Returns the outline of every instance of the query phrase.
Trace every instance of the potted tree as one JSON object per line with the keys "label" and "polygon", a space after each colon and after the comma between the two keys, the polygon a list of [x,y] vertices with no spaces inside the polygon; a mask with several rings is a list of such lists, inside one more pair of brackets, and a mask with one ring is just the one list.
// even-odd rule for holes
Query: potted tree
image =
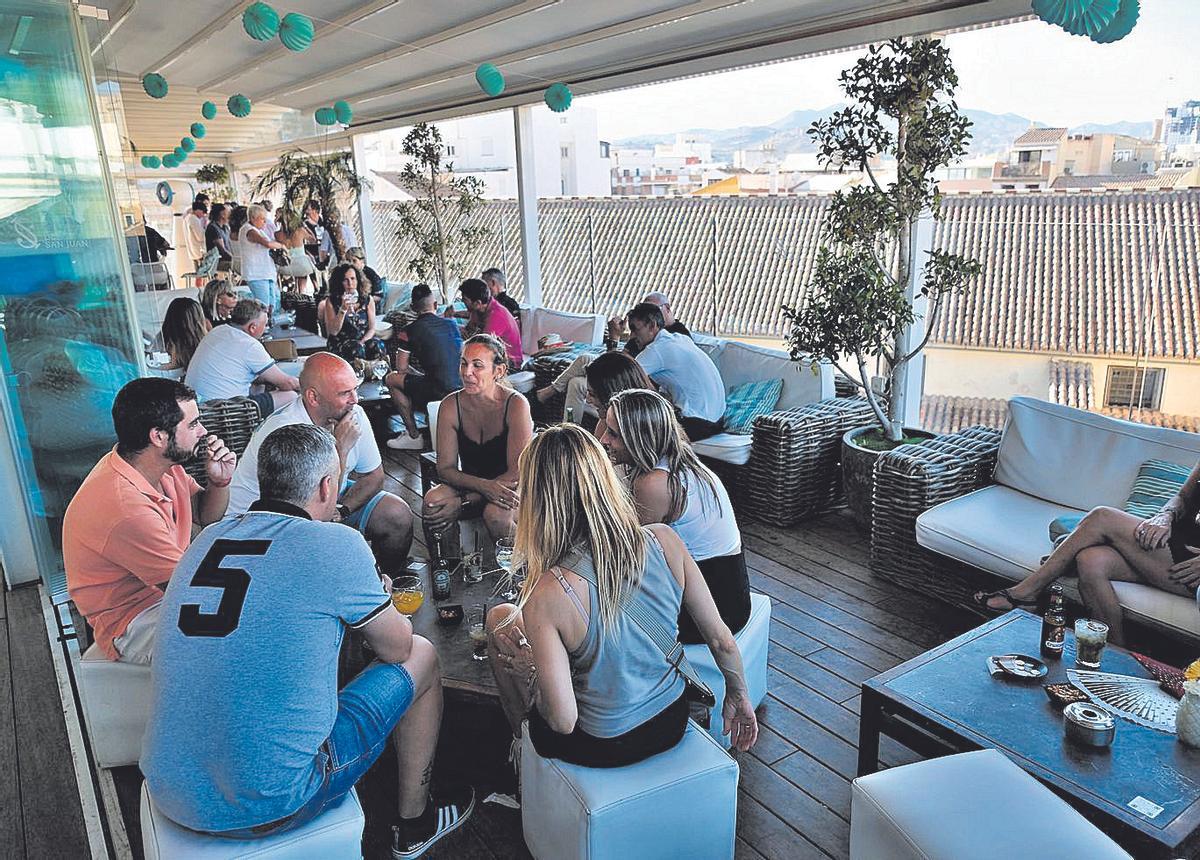
{"label": "potted tree", "polygon": [[406,136],[402,145],[403,153],[410,158],[400,175],[401,183],[414,199],[397,204],[393,216],[398,224],[397,236],[416,248],[414,255],[408,262],[409,271],[416,277],[439,287],[444,297],[449,298],[454,289],[453,281],[461,278],[471,254],[489,234],[488,228],[470,225],[470,216],[483,202],[484,183],[475,176],[455,176],[453,163],[444,160],[445,148],[437,125],[418,123]]}
{"label": "potted tree", "polygon": [[258,178],[251,192],[256,199],[278,193],[281,199],[277,215],[280,225],[286,230],[294,230],[302,221],[304,204],[311,199],[319,203],[325,227],[329,234],[337,260],[345,260],[347,251],[341,229],[344,218],[340,206],[348,197],[357,202],[367,181],[356,172],[351,153],[345,150],[322,156],[315,156],[299,149],[283,153],[275,164]]}
{"label": "potted tree", "polygon": [[[947,296],[965,290],[982,269],[976,261],[934,248],[916,248],[918,221],[927,212],[937,217],[940,200],[935,171],[966,154],[970,123],[952,99],[958,80],[945,45],[933,39],[895,40],[874,47],[840,77],[841,87],[852,104],[811,125],[809,132],[825,165],[861,172],[864,182],[834,194],[828,208],[822,242],[803,303],[782,309],[789,324],[788,343],[793,360],[814,356],[833,363],[868,399],[877,424],[847,433],[843,441],[843,473],[848,503],[859,525],[869,526],[874,461],[879,454],[923,434],[903,427],[905,384],[910,362],[926,344]],[[881,183],[879,172],[883,158],[894,159],[895,181]],[[923,315],[927,332],[914,344],[913,325]],[[923,267],[914,264],[917,250],[929,253]]]}

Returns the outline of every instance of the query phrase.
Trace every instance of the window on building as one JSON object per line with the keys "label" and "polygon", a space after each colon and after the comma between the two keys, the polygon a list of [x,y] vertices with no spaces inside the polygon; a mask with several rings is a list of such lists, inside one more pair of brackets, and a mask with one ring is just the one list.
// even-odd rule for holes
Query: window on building
{"label": "window on building", "polygon": [[446,156],[456,156],[456,146],[449,144],[445,144]]}
{"label": "window on building", "polygon": [[610,143],[606,141],[599,141],[600,152],[600,156],[602,159],[606,159],[610,157]]}
{"label": "window on building", "polygon": [[1109,369],[1104,405],[1112,407],[1132,407],[1156,410],[1160,408],[1163,384],[1165,379],[1165,368],[1148,368],[1125,366],[1113,366]]}
{"label": "window on building", "polygon": [[1065,175],[1073,175],[1075,167],[1075,161],[1069,160],[1064,163],[1063,171]]}
{"label": "window on building", "polygon": [[481,156],[489,157],[494,155],[494,147],[493,138],[489,137],[484,137],[480,139]]}
{"label": "window on building", "polygon": [[1133,150],[1129,149],[1114,150],[1113,160],[1115,163],[1133,161]]}
{"label": "window on building", "polygon": [[562,159],[566,159],[570,157],[570,152],[569,147],[563,146],[560,149],[560,155]]}

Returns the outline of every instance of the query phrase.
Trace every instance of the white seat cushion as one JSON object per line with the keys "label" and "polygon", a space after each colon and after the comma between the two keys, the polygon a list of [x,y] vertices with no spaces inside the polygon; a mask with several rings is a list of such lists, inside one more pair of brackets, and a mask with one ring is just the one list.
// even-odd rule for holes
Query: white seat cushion
{"label": "white seat cushion", "polygon": [[691,445],[696,454],[736,465],[744,465],[749,461],[752,447],[752,435],[720,433]]}
{"label": "white seat cushion", "polygon": [[[767,691],[767,672],[771,608],[771,600],[767,595],[750,592],[751,613],[746,623],[735,635],[744,668],[746,681],[752,705],[757,708],[765,698]],[[710,715],[709,734],[728,748],[730,740],[724,731],[724,723],[721,712],[725,693],[725,680],[706,644],[690,644],[684,646],[685,656],[700,677],[714,693],[716,704]]]}
{"label": "white seat cushion", "polygon": [[997,750],[987,749],[914,763],[858,778],[852,782],[850,853],[851,860],[909,860],[998,860],[1076,857],[1091,860],[1131,860],[1130,855],[1061,799]]}
{"label": "white seat cushion", "polygon": [[523,394],[528,394],[534,391],[535,383],[535,373],[532,371],[521,371],[508,374],[507,380],[513,389]]}
{"label": "white seat cushion", "polygon": [[[1049,523],[1058,516],[1085,512],[1043,500],[997,484],[951,500],[926,511],[916,521],[916,541],[927,549],[1013,581],[1019,581],[1039,567],[1042,558],[1053,549],[1048,532]],[[1200,639],[1200,617],[1195,600],[1138,583],[1113,583],[1121,604],[1132,619],[1157,623]],[[1070,596],[1078,599],[1073,579],[1063,582]]]}
{"label": "white seat cushion", "polygon": [[152,698],[151,666],[111,661],[94,642],[80,658],[77,677],[85,720],[98,766],[108,768],[138,763]]}
{"label": "white seat cushion", "polygon": [[159,811],[143,782],[140,814],[145,860],[232,860],[236,858],[287,858],[291,860],[325,860],[329,858],[361,858],[361,844],[365,818],[356,793],[352,790],[336,804],[327,808],[316,818],[295,830],[254,840],[237,840],[198,833],[177,825]]}

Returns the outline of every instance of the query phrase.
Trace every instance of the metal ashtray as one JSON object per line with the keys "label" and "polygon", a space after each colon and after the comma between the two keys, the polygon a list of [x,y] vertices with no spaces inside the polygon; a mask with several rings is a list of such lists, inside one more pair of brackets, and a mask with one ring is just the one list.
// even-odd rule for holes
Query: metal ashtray
{"label": "metal ashtray", "polygon": [[1011,677],[1028,680],[1044,677],[1048,671],[1048,667],[1038,659],[1026,655],[1016,654],[1004,654],[1006,655],[990,656],[989,663],[993,674],[1001,672]]}
{"label": "metal ashtray", "polygon": [[1085,746],[1104,748],[1111,746],[1115,736],[1115,719],[1110,712],[1090,702],[1073,702],[1065,707],[1063,711],[1065,730],[1067,738]]}

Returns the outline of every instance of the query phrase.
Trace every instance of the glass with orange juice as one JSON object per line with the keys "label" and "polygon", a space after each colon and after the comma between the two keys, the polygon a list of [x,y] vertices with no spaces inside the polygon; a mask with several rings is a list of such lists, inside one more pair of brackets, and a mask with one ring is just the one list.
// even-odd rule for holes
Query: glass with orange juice
{"label": "glass with orange juice", "polygon": [[392,601],[395,608],[403,614],[410,617],[418,611],[424,600],[424,587],[420,578],[411,576],[395,577],[392,587]]}

